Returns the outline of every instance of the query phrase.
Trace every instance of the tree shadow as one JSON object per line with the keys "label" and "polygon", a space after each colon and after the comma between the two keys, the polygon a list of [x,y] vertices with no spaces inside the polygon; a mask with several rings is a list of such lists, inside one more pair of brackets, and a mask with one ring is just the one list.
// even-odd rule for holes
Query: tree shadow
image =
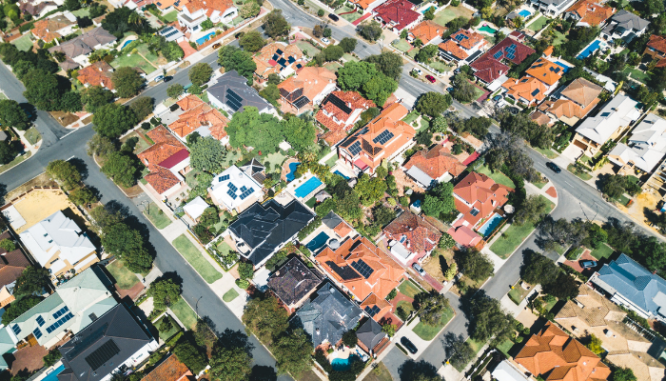
{"label": "tree shadow", "polygon": [[218,337],[217,345],[222,348],[230,349],[237,348],[241,348],[246,351],[246,352],[252,358],[252,350],[254,349],[254,345],[249,342],[249,337],[243,332],[239,330],[234,331],[228,328],[226,328]]}
{"label": "tree shadow", "polygon": [[660,216],[657,214],[651,209],[647,207],[644,207],[643,212],[647,222],[654,224],[656,224],[659,222]]}
{"label": "tree shadow", "polygon": [[85,181],[88,177],[89,173],[88,166],[82,159],[76,157],[69,160],[69,163],[71,163],[81,175],[82,182],[83,181]]}
{"label": "tree shadow", "polygon": [[7,194],[7,188],[5,184],[0,184],[0,205],[4,205],[6,202],[5,198]]}
{"label": "tree shadow", "polygon": [[35,106],[29,103],[20,103],[19,105],[24,111],[28,117],[29,121],[34,123],[36,121],[37,117],[37,110]]}
{"label": "tree shadow", "polygon": [[453,354],[453,345],[460,342],[465,342],[466,340],[462,334],[458,335],[452,332],[447,332],[444,336],[441,341],[444,350],[447,358],[450,358]]}
{"label": "tree shadow", "polygon": [[437,368],[432,364],[423,360],[417,362],[410,359],[402,364],[399,368],[398,371],[401,381],[410,381],[415,379],[422,375],[426,376],[426,378],[441,378],[437,373]]}
{"label": "tree shadow", "polygon": [[274,368],[269,366],[265,366],[255,365],[252,369],[249,377],[249,381],[277,381],[277,375]]}
{"label": "tree shadow", "polygon": [[121,217],[126,218],[130,216],[131,216],[131,214],[128,207],[119,202],[115,200],[109,200],[104,206],[104,207],[109,213],[114,214],[119,214]]}
{"label": "tree shadow", "polygon": [[155,279],[155,282],[163,280],[171,280],[173,283],[178,285],[182,287],[183,285],[183,281],[182,277],[175,272],[171,271],[173,272],[166,272],[164,273],[159,277]]}

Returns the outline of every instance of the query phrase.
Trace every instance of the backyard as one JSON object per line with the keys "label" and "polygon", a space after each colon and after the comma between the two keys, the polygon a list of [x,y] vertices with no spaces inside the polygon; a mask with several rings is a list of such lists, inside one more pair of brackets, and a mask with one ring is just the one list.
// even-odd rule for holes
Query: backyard
{"label": "backyard", "polygon": [[629,74],[631,78],[643,84],[645,84],[649,81],[650,77],[650,75],[638,69],[628,66],[622,71],[626,74]]}
{"label": "backyard", "polygon": [[554,30],[553,33],[554,37],[555,36],[552,42],[552,45],[557,46],[561,45],[562,44],[567,41],[567,40],[566,36],[562,33],[558,31]]}
{"label": "backyard", "polygon": [[106,268],[116,281],[117,286],[121,289],[126,290],[130,289],[139,282],[139,280],[134,273],[127,269],[124,265],[121,260],[115,260],[115,261],[106,266]]}
{"label": "backyard", "polygon": [[466,8],[461,5],[457,7],[450,6],[436,13],[435,17],[434,22],[442,26],[446,26],[448,22],[458,17],[464,17],[467,19],[471,19],[473,15],[472,11]]}
{"label": "backyard", "polygon": [[193,310],[182,297],[178,301],[170,306],[171,311],[175,314],[178,319],[187,329],[194,329],[196,325],[197,321],[197,316]]}
{"label": "backyard", "polygon": [[418,287],[411,281],[410,280],[406,280],[401,283],[398,287],[398,291],[403,294],[413,299],[416,295],[423,291]]}
{"label": "backyard", "polygon": [[[138,54],[133,54],[129,52],[123,52],[123,54],[115,58],[110,64],[113,67],[117,69],[125,66],[137,68],[137,67],[144,71],[147,74],[149,74],[156,70],[156,67],[151,64]],[[157,58],[158,57],[153,56],[156,62]],[[141,51],[141,49],[138,50]]]}
{"label": "backyard", "polygon": [[172,242],[173,245],[177,250],[203,278],[206,282],[210,284],[222,278],[222,275],[204,258],[202,254],[186,236],[185,236],[186,233],[181,235]]}
{"label": "backyard", "polygon": [[[522,225],[512,224],[507,230],[503,232],[497,240],[491,245],[490,250],[503,259],[507,259],[533,231],[535,227],[532,223],[527,222]],[[548,205],[547,215],[551,212],[554,206],[554,203],[547,199],[542,194],[537,197],[542,198]]]}
{"label": "backyard", "polygon": [[486,165],[476,168],[476,172],[483,174],[489,177],[494,181],[499,184],[504,185],[513,189],[515,189],[515,185],[513,181],[506,175],[499,171],[492,172]]}
{"label": "backyard", "polygon": [[546,17],[542,15],[536,20],[527,26],[527,29],[537,32],[541,30],[546,24],[547,23],[547,19]]}
{"label": "backyard", "polygon": [[148,207],[143,210],[143,213],[153,224],[159,230],[163,229],[170,225],[172,221],[164,212],[164,211],[152,202],[148,206]]}
{"label": "backyard", "polygon": [[433,326],[420,322],[414,327],[413,332],[417,335],[422,339],[428,341],[433,340],[437,335],[444,327],[453,318],[454,314],[454,310],[449,306],[444,312],[440,321],[437,325]]}

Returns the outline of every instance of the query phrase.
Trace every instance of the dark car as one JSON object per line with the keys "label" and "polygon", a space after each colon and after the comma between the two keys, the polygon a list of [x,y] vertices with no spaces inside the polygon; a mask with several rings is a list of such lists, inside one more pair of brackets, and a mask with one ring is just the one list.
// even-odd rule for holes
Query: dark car
{"label": "dark car", "polygon": [[235,39],[240,39],[240,37],[241,37],[246,33],[244,32],[240,31],[242,32],[240,32],[236,34],[235,33],[235,37],[234,35]]}
{"label": "dark car", "polygon": [[434,83],[436,82],[436,79],[431,75],[426,75],[425,77],[429,82]]}
{"label": "dark car", "polygon": [[339,17],[335,14],[332,13],[327,16],[332,20],[337,22],[338,20],[339,22]]}
{"label": "dark car", "polygon": [[221,43],[217,43],[212,46],[213,49],[217,49],[221,47]]}
{"label": "dark car", "polygon": [[546,166],[554,172],[556,173],[560,173],[561,171],[560,167],[554,163],[553,162],[550,162],[546,163]]}
{"label": "dark car", "polygon": [[416,354],[418,350],[416,346],[407,338],[403,336],[400,341],[401,343],[410,353],[415,354]]}
{"label": "dark car", "polygon": [[581,267],[585,269],[588,268],[593,268],[597,266],[597,261],[588,260],[584,260],[580,262]]}

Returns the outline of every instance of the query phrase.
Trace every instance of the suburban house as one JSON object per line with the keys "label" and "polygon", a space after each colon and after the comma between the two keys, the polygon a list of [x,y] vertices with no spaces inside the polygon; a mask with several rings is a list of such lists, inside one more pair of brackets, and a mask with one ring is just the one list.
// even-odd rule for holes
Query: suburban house
{"label": "suburban house", "polygon": [[549,93],[557,88],[559,81],[565,72],[563,67],[550,61],[543,57],[541,57],[530,66],[526,71],[527,75],[537,79],[546,85],[547,91],[545,92]]}
{"label": "suburban house", "polygon": [[231,212],[235,212],[240,213],[256,202],[260,202],[264,197],[263,185],[259,183],[253,178],[242,171],[234,165],[214,177],[210,187],[208,189],[208,193],[212,199],[213,203],[226,209]]}
{"label": "suburban house", "polygon": [[100,316],[84,330],[78,333],[69,341],[62,345],[59,349],[62,355],[64,370],[57,376],[59,381],[109,381],[118,369],[132,368],[147,359],[159,346],[156,340],[149,335],[147,327],[143,323],[139,323],[123,304],[119,304]]}
{"label": "suburban house", "polygon": [[427,150],[421,150],[412,155],[409,160],[403,167],[405,173],[426,189],[435,184],[441,182],[447,182],[463,173],[467,167],[451,154],[449,150],[442,145],[438,144]]}
{"label": "suburban house", "polygon": [[277,74],[283,79],[293,74],[299,69],[303,68],[307,62],[302,51],[296,44],[287,44],[283,42],[273,42],[263,47],[259,52],[254,55],[253,59],[257,68],[254,73],[256,78],[259,83],[264,83],[270,74]]}
{"label": "suburban house", "polygon": [[582,26],[589,27],[598,26],[602,24],[616,12],[615,8],[608,7],[604,4],[599,3],[594,0],[580,0],[565,11],[564,18],[577,22],[575,26]]}
{"label": "suburban house", "polygon": [[[508,200],[508,195],[512,190],[508,187],[504,185],[495,183],[492,179],[485,175],[473,172],[464,177],[454,188],[453,193],[456,208],[460,213],[452,225],[448,232],[458,244],[466,246],[474,246],[481,241],[481,236],[473,231],[475,229],[481,229],[483,225],[491,223],[494,218],[502,215],[501,209]],[[480,224],[483,219],[484,223]]]}
{"label": "suburban house", "polygon": [[269,102],[259,95],[255,89],[247,85],[247,79],[241,76],[235,71],[230,71],[220,76],[215,84],[208,87],[207,92],[209,100],[214,107],[224,110],[231,115],[236,112],[247,107],[256,107],[260,113],[276,114],[275,110]]}
{"label": "suburban house", "polygon": [[506,96],[515,101],[520,102],[528,106],[541,103],[547,95],[548,89],[544,83],[532,77],[526,76],[518,80],[513,78],[512,78],[503,83],[502,87],[506,92]]}
{"label": "suburban house", "polygon": [[101,27],[97,27],[79,36],[48,49],[51,54],[58,53],[63,53],[67,59],[59,63],[63,70],[77,69],[81,66],[89,65],[88,56],[92,51],[102,49],[110,50],[117,38]]}
{"label": "suburban house", "polygon": [[64,5],[64,0],[21,0],[17,2],[21,14],[30,14],[35,19],[43,17],[48,13],[57,10],[59,6]]}
{"label": "suburban house", "polygon": [[409,113],[408,109],[399,103],[394,103],[387,107],[374,119],[363,128],[346,139],[340,145],[338,151],[339,157],[345,161],[357,174],[366,171],[370,174],[374,174],[375,170],[384,160],[389,161],[401,154],[415,144],[414,138],[415,132],[413,127],[401,120]]}
{"label": "suburban house", "polygon": [[176,103],[182,111],[177,120],[169,125],[170,130],[184,142],[189,134],[196,131],[199,135],[204,137],[211,136],[225,145],[227,144],[229,139],[225,129],[230,121],[218,110],[212,107],[195,95],[191,94],[186,96]]}
{"label": "suburban house", "polygon": [[273,198],[262,204],[257,202],[239,214],[237,220],[232,223],[227,230],[230,234],[240,255],[251,263],[257,268],[262,266],[271,256],[285,245],[295,239],[298,232],[315,219],[315,214],[306,206],[295,199],[285,205],[280,204]]}
{"label": "suburban house", "polygon": [[114,90],[114,85],[112,79],[114,69],[106,61],[100,60],[78,71],[78,75],[76,79],[83,85],[86,87],[95,86],[99,86],[112,91]]}
{"label": "suburban house", "polygon": [[378,6],[384,3],[387,0],[349,0],[350,3],[352,8],[358,9],[358,8],[362,9],[364,13],[370,12],[376,8]]}
{"label": "suburban house", "polygon": [[288,261],[270,276],[268,283],[268,287],[291,312],[299,308],[303,301],[313,293],[322,282],[318,275],[304,264],[296,255]]}
{"label": "suburban house", "polygon": [[332,211],[322,218],[322,224],[326,226],[332,232],[331,236],[341,242],[351,235],[357,234],[351,226],[343,219],[338,215]]}
{"label": "suburban house", "polygon": [[656,67],[662,67],[666,66],[666,38],[658,35],[650,35],[650,37],[646,47],[643,53],[643,56],[648,55],[654,60],[658,60]]}
{"label": "suburban house", "polygon": [[577,340],[572,338],[551,322],[547,322],[543,328],[537,333],[532,335],[515,358],[515,362],[533,375],[543,377],[549,380],[574,380],[581,381],[606,380],[610,374],[610,368],[602,362],[600,358]]}
{"label": "suburban house", "polygon": [[300,308],[296,311],[295,315],[292,319],[292,324],[296,327],[302,328],[311,338],[315,348],[323,344],[330,343],[328,344],[335,345],[341,340],[344,333],[354,328],[363,316],[363,312],[354,302],[350,300],[329,282],[325,282],[313,299],[308,301]]}
{"label": "suburban house", "polygon": [[569,8],[574,4],[576,0],[530,0],[533,6],[539,10],[543,14],[548,17],[552,18],[556,18],[560,16],[565,10]]}
{"label": "suburban house", "polygon": [[497,365],[491,374],[492,378],[498,381],[530,381],[530,378],[522,371],[518,369],[518,365],[509,360],[504,360]]}
{"label": "suburban house", "polygon": [[179,6],[181,11],[177,15],[179,25],[187,29],[190,33],[199,31],[201,23],[209,19],[215,24],[222,22],[228,24],[238,15],[238,10],[234,5],[232,0],[190,0]]}
{"label": "suburban house", "polygon": [[24,342],[31,346],[39,345],[48,349],[65,339],[70,333],[75,334],[83,330],[98,318],[118,304],[109,289],[113,285],[100,268],[92,267],[57,287],[55,292],[35,306],[22,314],[7,325],[7,329],[15,344]]}
{"label": "suburban house", "polygon": [[410,30],[423,19],[423,15],[415,10],[416,6],[412,3],[406,0],[389,0],[375,8],[372,12],[374,19],[380,23],[383,27],[388,28],[392,31],[399,34],[404,29]]}
{"label": "suburban house", "polygon": [[625,254],[621,254],[616,260],[604,265],[590,277],[589,282],[594,285],[596,290],[605,293],[611,301],[635,312],[640,316],[649,319],[656,319],[662,322],[666,322],[666,281],[657,275],[650,272]]}
{"label": "suburban house", "polygon": [[73,21],[62,14],[49,18],[36,21],[33,25],[34,26],[31,32],[34,37],[48,43],[73,33],[76,31],[75,27],[77,26],[75,17]]}
{"label": "suburban house", "polygon": [[164,127],[160,125],[147,133],[147,135],[155,144],[137,155],[143,164],[147,166],[150,172],[143,178],[148,182],[147,186],[153,190],[163,199],[167,199],[178,194],[184,183],[184,174],[190,171],[190,161],[189,152],[185,146]]}
{"label": "suburban house", "polygon": [[525,45],[510,35],[492,47],[477,60],[470,65],[474,72],[475,76],[488,86],[496,89],[509,78],[505,77],[509,70],[509,64],[519,65],[529,56],[535,53],[535,50]]}
{"label": "suburban house", "polygon": [[[30,261],[19,247],[9,253],[5,249],[0,248],[0,308],[3,308],[15,300],[13,293],[16,279],[22,274],[23,270],[31,265]],[[8,239],[12,240],[9,231],[5,231],[0,237],[0,240]]]}
{"label": "suburban house", "polygon": [[666,120],[655,114],[649,113],[631,132],[628,136],[626,143],[620,142],[614,147],[608,155],[608,159],[620,168],[620,172],[630,174],[637,168],[646,173],[651,173],[660,162],[666,153]]}
{"label": "suburban house", "polygon": [[295,72],[292,76],[281,82],[278,86],[280,93],[279,103],[283,112],[298,115],[304,112],[312,110],[315,105],[319,105],[326,96],[336,89],[336,84],[337,78],[335,73],[323,67],[303,67]]}
{"label": "suburban house", "polygon": [[623,94],[619,94],[614,98],[595,116],[586,118],[576,130],[573,141],[574,145],[583,150],[583,153],[590,156],[594,156],[605,143],[610,139],[615,139],[621,134],[636,120],[640,117],[641,113],[637,107],[638,103]]}
{"label": "suburban house", "polygon": [[551,125],[552,121],[550,117],[544,113],[538,110],[537,110],[530,114],[530,120],[540,125]]}
{"label": "suburban house", "polygon": [[601,340],[603,349],[607,351],[606,359],[619,367],[632,369],[638,381],[661,381],[665,375],[665,367],[651,354],[661,355],[661,350],[632,327],[624,322],[627,313],[614,303],[584,283],[579,288],[579,295],[573,300],[569,300],[556,315],[554,321],[577,338],[584,338],[589,335],[593,335]]}
{"label": "suburban house", "polygon": [[446,27],[443,27],[431,20],[425,20],[420,23],[413,28],[409,31],[407,39],[410,43],[414,43],[416,40],[420,40],[423,44],[423,46],[427,45],[431,43],[436,44],[440,44],[442,35],[447,29]]}
{"label": "suburban house", "polygon": [[634,38],[639,37],[645,33],[650,22],[647,21],[632,13],[625,10],[621,10],[612,16],[606,27],[602,30],[600,35],[608,42],[612,42],[617,39],[622,39],[626,44],[632,41]]}
{"label": "suburban house", "polygon": [[380,351],[382,351],[390,341],[390,339],[387,334],[383,332],[382,327],[378,322],[373,319],[367,319],[356,331],[358,339],[358,345],[365,351],[373,355],[378,355]]}
{"label": "suburban house", "polygon": [[470,29],[460,29],[449,37],[447,40],[439,44],[439,55],[446,60],[456,63],[458,67],[470,64],[480,57],[489,45],[489,41],[485,40],[483,35]]}
{"label": "suburban house", "polygon": [[563,89],[558,91],[559,98],[555,100],[546,100],[538,109],[554,120],[559,120],[570,126],[573,126],[586,117],[597,105],[601,101],[598,97],[601,93],[603,88],[581,77],[576,79]]}
{"label": "suburban house", "polygon": [[170,355],[141,379],[141,381],[190,381],[196,378],[186,365],[179,361],[177,357],[173,354]]}
{"label": "suburban house", "polygon": [[183,207],[183,211],[190,219],[196,223],[203,214],[205,210],[211,206],[200,196],[198,196],[189,202]]}
{"label": "suburban house", "polygon": [[336,145],[344,139],[360,118],[362,113],[368,109],[376,106],[373,101],[368,100],[362,97],[358,92],[352,91],[333,91],[322,101],[320,109],[315,116],[315,119],[328,130],[318,138],[324,139],[332,147]]}
{"label": "suburban house", "polygon": [[383,235],[389,248],[393,258],[405,267],[409,267],[411,262],[421,261],[431,253],[437,246],[442,235],[440,231],[422,216],[414,214],[409,211],[405,211],[383,229]]}
{"label": "suburban house", "polygon": [[75,221],[69,218],[60,210],[34,225],[20,234],[21,240],[32,256],[43,267],[48,269],[54,279],[72,271],[76,273],[81,272],[99,261],[94,245],[87,236],[85,231],[78,226]]}

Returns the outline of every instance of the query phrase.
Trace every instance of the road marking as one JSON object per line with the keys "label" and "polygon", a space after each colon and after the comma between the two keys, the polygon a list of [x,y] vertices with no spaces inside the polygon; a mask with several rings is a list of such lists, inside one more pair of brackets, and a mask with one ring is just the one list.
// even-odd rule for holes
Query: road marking
{"label": "road marking", "polygon": [[73,133],[78,131],[84,128],[85,128],[85,126],[81,126],[83,127],[80,127],[66,134],[57,140],[60,140],[65,139],[65,138]]}

